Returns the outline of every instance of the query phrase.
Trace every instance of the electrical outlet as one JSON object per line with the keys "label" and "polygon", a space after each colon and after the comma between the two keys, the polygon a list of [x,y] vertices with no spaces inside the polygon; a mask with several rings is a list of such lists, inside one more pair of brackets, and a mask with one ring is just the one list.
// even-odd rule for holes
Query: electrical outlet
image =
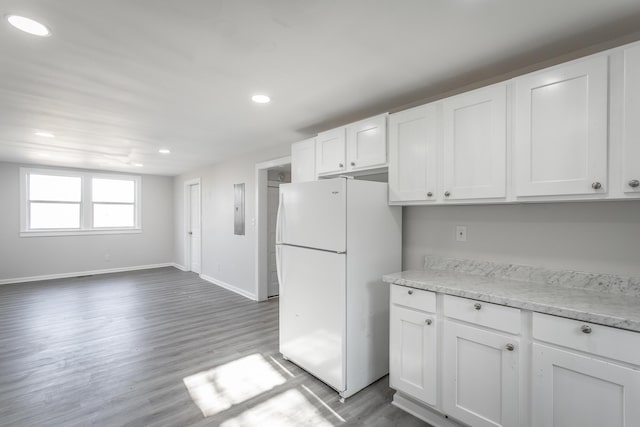
{"label": "electrical outlet", "polygon": [[456,240],[460,242],[466,242],[467,240],[467,227],[465,226],[456,226]]}
{"label": "electrical outlet", "polygon": [[110,260],[110,253],[109,255],[108,253],[104,255],[104,261],[109,262]]}

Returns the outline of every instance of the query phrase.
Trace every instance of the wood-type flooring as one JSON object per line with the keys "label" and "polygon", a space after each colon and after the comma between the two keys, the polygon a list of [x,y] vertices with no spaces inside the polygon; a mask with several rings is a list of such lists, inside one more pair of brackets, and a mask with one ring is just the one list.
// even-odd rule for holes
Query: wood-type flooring
{"label": "wood-type flooring", "polygon": [[146,270],[0,286],[0,426],[214,426],[233,427],[354,426],[426,426],[423,422],[391,405],[392,393],[386,377],[340,404],[335,391],[282,357],[278,351],[278,299],[257,303],[201,279],[197,275],[172,268]]}

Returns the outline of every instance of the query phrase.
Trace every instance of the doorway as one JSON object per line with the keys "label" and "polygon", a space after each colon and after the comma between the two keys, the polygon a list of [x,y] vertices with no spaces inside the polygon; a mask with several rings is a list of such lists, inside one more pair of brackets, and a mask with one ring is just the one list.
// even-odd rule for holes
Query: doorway
{"label": "doorway", "polygon": [[267,251],[268,267],[267,298],[275,297],[279,295],[279,283],[276,262],[276,231],[277,213],[279,206],[279,199],[280,195],[279,188],[280,184],[291,182],[291,167],[289,165],[267,169],[268,178],[267,191],[267,222],[268,244]]}
{"label": "doorway", "polygon": [[185,201],[185,213],[184,217],[185,231],[185,270],[200,274],[201,272],[201,190],[200,179],[185,181],[184,189]]}
{"label": "doorway", "polygon": [[263,301],[269,298],[276,297],[279,293],[279,286],[276,265],[275,245],[277,212],[279,204],[279,185],[291,181],[291,157],[282,158],[256,164],[256,254],[255,293],[257,301]]}

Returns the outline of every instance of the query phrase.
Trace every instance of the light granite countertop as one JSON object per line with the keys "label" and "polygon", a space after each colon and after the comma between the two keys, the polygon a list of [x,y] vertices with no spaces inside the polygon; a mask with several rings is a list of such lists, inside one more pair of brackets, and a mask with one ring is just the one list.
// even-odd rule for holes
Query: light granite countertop
{"label": "light granite countertop", "polygon": [[508,264],[501,264],[428,256],[425,261],[425,270],[407,271],[385,275],[382,279],[388,283],[437,292],[543,313],[640,332],[640,279],[569,271],[555,271],[546,269]]}

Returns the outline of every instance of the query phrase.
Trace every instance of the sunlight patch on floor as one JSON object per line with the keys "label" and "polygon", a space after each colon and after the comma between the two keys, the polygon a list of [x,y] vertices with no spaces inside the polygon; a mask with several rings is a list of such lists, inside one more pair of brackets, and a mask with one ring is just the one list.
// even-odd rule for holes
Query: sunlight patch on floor
{"label": "sunlight patch on floor", "polygon": [[259,354],[253,354],[206,371],[184,378],[183,381],[192,399],[200,409],[205,417],[211,416],[270,390],[275,387],[285,383],[285,377],[274,369],[271,364]]}
{"label": "sunlight patch on floor", "polygon": [[222,423],[220,427],[262,427],[267,426],[290,427],[308,426],[319,427],[332,427],[333,425],[322,416],[318,409],[313,406],[298,389],[292,389],[273,397],[268,400],[249,409],[241,414]]}

